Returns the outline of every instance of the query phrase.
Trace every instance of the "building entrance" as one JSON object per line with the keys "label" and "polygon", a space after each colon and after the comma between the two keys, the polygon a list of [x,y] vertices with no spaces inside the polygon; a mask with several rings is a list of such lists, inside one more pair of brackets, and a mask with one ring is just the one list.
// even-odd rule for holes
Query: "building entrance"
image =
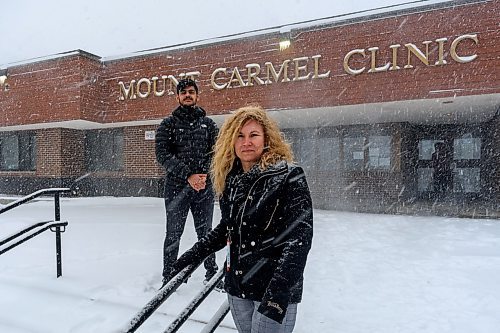
{"label": "building entrance", "polygon": [[424,136],[418,138],[418,157],[416,175],[418,197],[422,198],[437,199],[461,199],[463,198],[474,199],[480,196],[481,190],[481,181],[482,139],[480,135],[471,131],[448,130],[446,131],[436,132],[432,135]]}

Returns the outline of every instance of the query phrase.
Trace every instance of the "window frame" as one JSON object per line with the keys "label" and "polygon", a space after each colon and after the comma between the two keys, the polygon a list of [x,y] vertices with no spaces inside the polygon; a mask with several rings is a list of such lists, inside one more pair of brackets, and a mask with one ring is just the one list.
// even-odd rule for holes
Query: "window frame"
{"label": "window frame", "polygon": [[89,130],[85,132],[85,167],[87,171],[94,172],[123,171],[124,169],[125,144],[123,128],[117,128],[115,129],[107,129]]}
{"label": "window frame", "polygon": [[[23,132],[8,132],[0,133],[0,172],[24,171],[31,172],[36,171],[37,163],[36,159],[37,157],[37,146],[36,133],[32,131],[27,131]],[[16,138],[16,145],[14,154],[16,159],[16,166],[11,168],[7,167],[4,158],[4,146],[7,138]]]}

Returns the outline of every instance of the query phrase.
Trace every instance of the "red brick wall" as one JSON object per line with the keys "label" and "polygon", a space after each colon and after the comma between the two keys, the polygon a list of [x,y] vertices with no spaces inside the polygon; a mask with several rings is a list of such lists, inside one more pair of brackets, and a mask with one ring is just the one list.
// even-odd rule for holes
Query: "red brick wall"
{"label": "red brick wall", "polygon": [[60,177],[62,173],[62,152],[61,148],[62,142],[62,129],[58,128],[54,128],[56,129],[40,130],[36,131],[37,154],[36,163],[37,168],[36,171],[37,176],[42,177]]}
{"label": "red brick wall", "polygon": [[[176,75],[195,70],[200,71],[201,104],[211,114],[226,113],[248,103],[258,103],[269,109],[289,109],[343,105],[401,100],[426,99],[456,95],[488,94],[500,92],[500,76],[494,75],[500,67],[500,32],[498,28],[499,2],[495,1],[383,18],[335,26],[323,26],[291,31],[293,44],[285,51],[278,51],[279,35],[275,33],[177,50],[101,63],[91,55],[84,53],[9,68],[8,77],[10,90],[0,93],[0,126],[7,126],[82,119],[105,123],[163,118],[177,105],[173,96],[138,98],[134,100],[119,101],[119,80],[129,84],[131,80],[164,75]],[[245,64],[258,63],[264,71],[264,62],[272,62],[276,69],[284,60],[304,56],[310,57],[321,54],[320,73],[331,70],[330,78],[309,80],[250,87],[215,90],[210,86],[210,74],[219,67],[244,69]],[[354,76],[345,73],[342,65],[344,56],[353,49],[379,47],[377,67],[391,60],[390,45],[412,43],[424,51],[422,41],[449,38],[445,45],[447,66],[426,66],[414,58],[412,62],[416,68],[378,73],[364,73]],[[462,34],[478,34],[479,44],[475,46],[469,39],[460,44],[459,54],[478,54],[477,60],[467,63],[458,63],[451,59],[448,51],[451,41]],[[430,47],[430,64],[437,60],[437,49],[435,41]],[[401,46],[398,57],[402,67],[406,61],[406,53]],[[353,57],[352,67],[370,66],[368,56],[362,64],[357,63]],[[434,93],[452,89],[456,92]],[[308,69],[312,69],[313,63],[310,58]],[[293,77],[293,64],[288,77]]]}
{"label": "red brick wall", "polygon": [[61,141],[62,145],[61,150],[61,176],[66,177],[75,178],[79,177],[85,173],[85,155],[84,132],[83,130],[62,129],[61,134]]}
{"label": "red brick wall", "polygon": [[64,129],[58,128],[52,129],[36,130],[36,144],[37,148],[36,163],[37,166],[36,173],[38,177],[61,178],[72,177],[79,177],[85,172],[84,159],[84,132],[79,130]]}
{"label": "red brick wall", "polygon": [[72,55],[57,59],[31,63],[13,67],[8,69],[8,81],[10,88],[0,94],[0,104],[2,111],[0,115],[0,126],[12,126],[16,125],[54,122],[78,119],[85,119],[87,114],[97,113],[97,94],[95,94],[95,84],[92,84],[92,78],[96,76],[101,65],[99,61],[90,59],[82,55]]}
{"label": "red brick wall", "polygon": [[80,101],[81,119],[92,121],[94,121],[103,114],[104,110],[103,108],[104,102],[102,99],[104,96],[101,91],[102,84],[100,82],[101,73],[103,66],[100,61],[96,61],[95,59],[90,59],[86,57],[80,57],[80,88],[81,86],[80,95]]}
{"label": "red brick wall", "polygon": [[[495,94],[500,92],[500,51],[498,18],[500,11],[500,1],[491,1],[449,8],[429,10],[415,13],[366,18],[362,23],[353,21],[292,30],[292,47],[283,51],[278,50],[279,33],[274,33],[153,54],[102,62],[98,58],[84,52],[53,59],[8,68],[9,91],[0,91],[0,127],[74,120],[86,120],[99,123],[108,123],[150,120],[158,122],[177,106],[174,96],[168,95],[121,101],[118,82],[122,81],[128,86],[131,80],[199,71],[200,103],[210,114],[223,114],[249,103],[258,103],[268,109],[295,109],[310,108],[470,95]],[[395,124],[393,134],[393,168],[390,172],[340,173],[336,175],[317,173],[310,176],[310,182],[318,184],[313,190],[314,197],[328,199],[337,196],[347,204],[369,197],[394,200],[401,190],[402,179],[401,168],[401,129]],[[246,81],[245,64],[260,64],[263,73],[266,62],[272,62],[276,69],[285,61],[298,57],[310,57],[321,54],[320,74],[330,70],[329,78],[282,83],[273,83],[269,85],[216,90],[210,86],[210,76],[216,68],[225,67],[231,69],[237,66]],[[84,158],[84,130],[58,129],[37,130],[37,178],[71,178],[81,176],[85,171]],[[433,41],[430,48],[430,64],[437,62],[437,38],[447,38],[445,45],[445,58],[449,64],[443,66],[425,65],[413,57],[414,68],[376,73],[364,73],[354,76],[346,73],[343,68],[343,58],[352,49],[365,49],[379,47],[377,67],[392,60],[390,45],[412,43],[424,51],[423,41]],[[156,125],[140,126],[124,127],[125,150],[123,171],[94,173],[90,178],[108,178],[114,180],[127,177],[138,184],[163,177],[163,170],[155,162],[154,141],[144,140],[144,130],[156,130]],[[465,34],[477,34],[479,41],[477,46],[468,39],[459,45],[458,54],[477,54],[477,59],[468,63],[456,63],[448,52],[452,39]],[[354,56],[350,65],[357,68],[370,66],[368,55],[364,60]],[[403,46],[398,51],[398,66],[403,67],[406,63],[406,52]],[[4,173],[8,175],[33,176],[33,172]],[[499,136],[495,135],[493,145],[500,146]],[[293,63],[287,77],[293,78]],[[307,69],[312,70],[313,62],[310,58]],[[500,165],[498,153],[493,159]],[[496,184],[496,193],[500,193]]]}
{"label": "red brick wall", "polygon": [[129,177],[137,178],[152,177],[159,177],[163,175],[163,169],[156,161],[154,143],[155,145],[155,140],[145,140],[145,131],[156,130],[156,126],[144,126],[140,127],[128,127],[124,129],[124,133],[125,147],[124,151],[125,157],[125,174]]}
{"label": "red brick wall", "polygon": [[[135,100],[119,101],[119,80],[129,84],[131,80],[198,70],[202,73],[200,78],[201,90],[201,104],[211,114],[224,113],[246,104],[254,102],[271,109],[284,109],[333,106],[401,100],[430,99],[441,97],[496,93],[500,92],[500,77],[494,74],[500,66],[500,45],[497,41],[500,34],[497,24],[499,13],[498,2],[484,4],[476,4],[414,14],[397,16],[334,27],[311,28],[300,31],[292,30],[293,39],[291,48],[281,53],[278,49],[278,34],[271,34],[215,44],[108,62],[103,73],[103,79],[107,118],[101,121],[122,121],[159,118],[176,106],[174,96],[139,98]],[[274,83],[270,85],[227,89],[216,91],[210,87],[210,75],[218,67],[232,68],[237,66],[241,71],[247,63],[258,63],[263,68],[266,60],[278,67],[284,60],[302,56],[309,57],[321,54],[320,73],[331,70],[330,78],[283,83]],[[423,40],[433,41],[444,37],[449,39],[445,44],[445,58],[449,64],[441,66],[426,66],[414,57],[412,59],[413,69],[403,69],[378,73],[365,73],[354,76],[345,73],[342,65],[344,56],[353,49],[379,47],[377,67],[392,60],[389,45],[411,43],[424,50]],[[468,63],[456,63],[447,52],[453,39],[464,34],[478,34],[478,45],[467,39],[457,49],[459,54],[477,54],[477,59]],[[434,64],[438,58],[437,42],[430,46],[430,63]],[[404,47],[400,47],[398,59],[401,68],[407,63]],[[358,68],[364,66],[370,67],[369,58],[364,63],[351,66]],[[456,92],[435,93],[439,91],[452,89]]]}

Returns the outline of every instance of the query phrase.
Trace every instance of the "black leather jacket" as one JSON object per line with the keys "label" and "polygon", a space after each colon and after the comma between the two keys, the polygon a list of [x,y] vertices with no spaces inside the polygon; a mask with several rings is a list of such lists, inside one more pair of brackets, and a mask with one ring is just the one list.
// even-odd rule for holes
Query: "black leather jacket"
{"label": "black leather jacket", "polygon": [[231,242],[229,266],[225,273],[225,289],[231,295],[261,302],[260,312],[281,323],[289,303],[297,303],[301,301],[303,285],[303,274],[308,253],[311,247],[313,231],[313,214],[312,203],[304,172],[300,167],[287,165],[287,162],[280,162],[264,171],[255,166],[248,173],[243,173],[239,164],[230,172],[226,181],[226,186],[220,204],[222,218],[220,224],[211,232],[180,257],[174,266],[179,271],[189,264],[201,262],[207,255],[223,248],[229,238]]}
{"label": "black leather jacket", "polygon": [[156,132],[155,149],[157,161],[166,169],[166,184],[177,185],[181,184],[185,185],[188,177],[193,174],[200,173],[207,174],[209,171],[213,146],[215,142],[218,130],[214,121],[206,116],[205,111],[199,107],[179,107],[172,112],[172,115],[164,119],[161,123]]}

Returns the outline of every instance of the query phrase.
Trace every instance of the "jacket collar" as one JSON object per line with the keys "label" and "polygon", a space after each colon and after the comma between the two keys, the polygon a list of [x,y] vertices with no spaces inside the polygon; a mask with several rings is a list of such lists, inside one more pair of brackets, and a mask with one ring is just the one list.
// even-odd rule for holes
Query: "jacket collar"
{"label": "jacket collar", "polygon": [[193,121],[199,118],[206,116],[206,112],[200,107],[196,106],[191,107],[179,106],[172,112],[172,116],[173,115],[180,118],[180,119],[189,121]]}
{"label": "jacket collar", "polygon": [[230,176],[236,176],[240,179],[246,181],[251,181],[263,176],[270,174],[287,170],[288,166],[287,162],[283,160],[276,163],[268,166],[265,170],[261,170],[258,164],[255,164],[248,172],[244,173],[240,161],[237,159],[233,168],[230,173]]}

